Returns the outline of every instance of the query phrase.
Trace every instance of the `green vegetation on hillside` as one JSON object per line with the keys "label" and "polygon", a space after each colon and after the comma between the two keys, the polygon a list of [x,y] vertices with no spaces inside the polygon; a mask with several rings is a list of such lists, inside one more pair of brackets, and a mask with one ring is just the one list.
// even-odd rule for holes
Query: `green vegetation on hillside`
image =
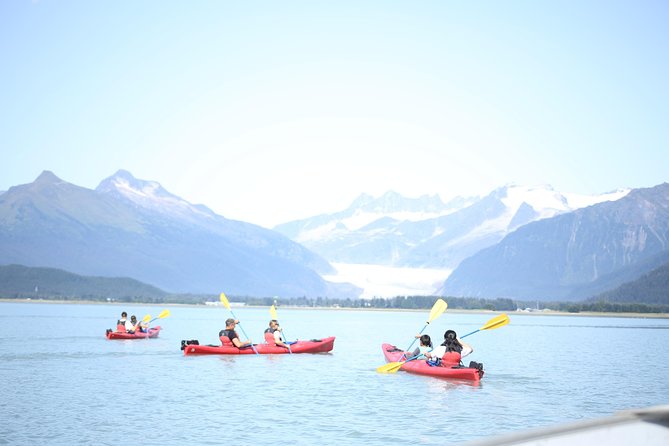
{"label": "green vegetation on hillside", "polygon": [[[594,301],[592,302],[541,302],[541,309],[546,309],[571,313],[590,312],[625,313],[669,313],[669,305],[663,304],[651,304],[628,302],[618,302]],[[519,308],[526,308],[530,305],[519,305]]]}
{"label": "green vegetation on hillside", "polygon": [[29,267],[18,265],[0,266],[0,297],[9,298],[35,298],[61,300],[113,300],[127,302],[141,301],[146,302],[162,302],[169,295],[165,291],[130,278],[89,277],[75,274],[54,268]]}
{"label": "green vegetation on hillside", "polygon": [[[313,307],[367,308],[390,309],[428,309],[432,307],[436,299],[440,297],[447,301],[449,309],[485,310],[498,311],[514,311],[527,308],[534,308],[535,302],[530,303],[503,298],[493,299],[449,297],[445,296],[400,296],[391,298],[351,299],[316,298],[317,299],[300,298],[280,301],[280,303],[300,306]],[[541,309],[576,313],[583,312],[641,313],[669,313],[669,305],[649,305],[637,303],[581,302],[541,302]],[[241,297],[234,300],[251,305],[269,306],[275,303],[273,298],[247,298]]]}
{"label": "green vegetation on hillside", "polygon": [[[33,268],[17,265],[0,266],[0,297],[5,298],[83,301],[81,300],[147,303],[170,303],[201,304],[208,301],[218,302],[218,296],[214,294],[170,294],[157,288],[129,278],[86,277],[51,268]],[[345,299],[321,297],[311,298],[277,299],[270,297],[231,296],[234,301],[259,306],[269,306],[276,303],[293,306],[392,309],[430,309],[438,297],[443,297],[448,303],[450,309],[488,310],[495,311],[514,311],[527,308],[545,309],[575,313],[582,312],[594,312],[665,313],[669,312],[669,305],[660,303],[591,301],[585,302],[540,302],[540,308],[536,308],[538,302],[515,301],[507,298],[488,299],[433,296],[399,296],[391,298]],[[664,268],[661,272],[648,274],[653,277],[664,277],[669,268]]]}
{"label": "green vegetation on hillside", "polygon": [[636,280],[623,284],[617,288],[599,295],[590,300],[596,301],[636,303],[662,305],[667,305],[669,302],[669,263],[666,263],[661,266],[642,276]]}
{"label": "green vegetation on hillside", "polygon": [[[370,308],[387,309],[430,309],[433,305],[438,296],[398,296],[391,298],[351,299],[323,298],[319,297],[314,299],[308,298],[283,299],[280,303],[297,306],[314,307]],[[518,306],[510,299],[488,299],[445,297],[451,309],[483,309],[497,311],[515,311]],[[241,297],[234,300],[244,302],[250,305],[271,305],[275,302],[273,298],[263,298]]]}

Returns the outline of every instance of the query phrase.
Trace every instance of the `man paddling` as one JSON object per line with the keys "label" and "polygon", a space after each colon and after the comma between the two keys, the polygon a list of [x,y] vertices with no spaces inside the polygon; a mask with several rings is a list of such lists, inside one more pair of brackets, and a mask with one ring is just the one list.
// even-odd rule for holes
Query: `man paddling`
{"label": "man paddling", "polygon": [[226,321],[226,329],[219,331],[219,338],[221,341],[223,346],[233,346],[241,349],[252,345],[252,339],[245,342],[241,342],[235,330],[236,325],[239,321],[229,317]]}

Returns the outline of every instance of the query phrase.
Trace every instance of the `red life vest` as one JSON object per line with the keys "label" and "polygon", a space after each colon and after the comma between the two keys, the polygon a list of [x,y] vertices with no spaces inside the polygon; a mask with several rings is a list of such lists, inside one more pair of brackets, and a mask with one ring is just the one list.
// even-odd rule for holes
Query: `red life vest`
{"label": "red life vest", "polygon": [[119,332],[123,333],[126,332],[125,323],[124,323],[119,320],[117,322],[117,326],[116,331]]}
{"label": "red life vest", "polygon": [[461,359],[461,354],[457,352],[453,351],[450,351],[445,353],[442,358],[442,364],[451,365],[457,365],[460,363]]}
{"label": "red life vest", "polygon": [[274,334],[266,331],[264,334],[264,338],[266,343],[268,344],[275,345],[275,341]]}
{"label": "red life vest", "polygon": [[234,347],[234,345],[228,336],[229,330],[222,330],[219,334],[219,338],[223,346],[230,347]]}

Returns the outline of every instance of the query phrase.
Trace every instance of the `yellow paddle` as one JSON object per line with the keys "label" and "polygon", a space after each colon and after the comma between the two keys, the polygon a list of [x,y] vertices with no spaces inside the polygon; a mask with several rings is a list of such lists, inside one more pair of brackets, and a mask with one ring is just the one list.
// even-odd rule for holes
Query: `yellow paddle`
{"label": "yellow paddle", "polygon": [[468,336],[483,330],[487,330],[499,328],[505,325],[509,324],[510,320],[507,314],[503,313],[489,320],[484,326],[479,329],[465,335],[461,337],[461,339]]}
{"label": "yellow paddle", "polygon": [[152,322],[157,319],[160,319],[165,318],[170,316],[170,312],[167,308],[160,313],[158,317],[152,319],[151,320],[150,315],[147,315],[150,320],[148,321],[146,320],[147,318],[145,315],[144,322]]}
{"label": "yellow paddle", "polygon": [[415,359],[420,355],[415,356],[402,361],[388,363],[381,366],[375,370],[379,373],[396,373],[402,366],[404,364]]}
{"label": "yellow paddle", "polygon": [[[447,303],[442,299],[438,299],[433,306],[430,312],[429,317],[425,325],[419,333],[420,336],[423,332],[431,322],[445,312],[447,308]],[[410,351],[411,348],[418,338],[414,338],[414,339],[403,355],[404,358],[406,358],[406,352]]]}
{"label": "yellow paddle", "polygon": [[[274,320],[278,320],[276,309],[274,304],[270,308],[270,314],[272,319]],[[291,349],[290,344],[288,344],[286,338],[285,339],[285,334],[282,329],[281,332],[282,336],[283,334],[284,342],[288,348],[290,354],[292,354],[292,350]]]}
{"label": "yellow paddle", "polygon": [[[230,312],[232,316],[235,320],[238,320],[236,316],[232,310],[229,302],[226,296],[222,291],[220,294],[220,300],[223,304]],[[240,323],[238,323],[244,335],[247,339],[249,339],[248,335],[245,332],[243,328]],[[252,342],[251,346],[253,350],[256,355],[260,355],[259,354]]]}

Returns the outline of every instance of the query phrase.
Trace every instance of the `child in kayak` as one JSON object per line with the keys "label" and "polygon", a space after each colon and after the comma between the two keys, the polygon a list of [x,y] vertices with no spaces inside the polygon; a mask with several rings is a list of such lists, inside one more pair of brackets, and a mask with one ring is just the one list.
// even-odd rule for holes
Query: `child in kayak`
{"label": "child in kayak", "polygon": [[288,344],[283,341],[281,329],[277,320],[273,319],[269,323],[269,327],[264,332],[264,336],[266,343],[286,348],[289,348]]}
{"label": "child in kayak", "polygon": [[414,350],[411,357],[416,357],[416,359],[426,359],[426,354],[432,351],[433,347],[430,336],[426,334],[422,335],[416,335],[416,338],[420,338],[419,347]]}
{"label": "child in kayak", "polygon": [[473,348],[469,345],[465,343],[457,337],[457,333],[453,330],[447,330],[444,334],[444,342],[432,351],[425,354],[425,356],[431,361],[438,359],[445,364],[460,364],[460,360],[473,352]]}
{"label": "child in kayak", "polygon": [[235,330],[235,326],[240,321],[230,318],[226,320],[226,329],[219,331],[219,338],[221,341],[223,346],[232,346],[242,349],[240,348],[248,347],[252,345],[252,341],[250,339],[245,342],[241,342]]}

